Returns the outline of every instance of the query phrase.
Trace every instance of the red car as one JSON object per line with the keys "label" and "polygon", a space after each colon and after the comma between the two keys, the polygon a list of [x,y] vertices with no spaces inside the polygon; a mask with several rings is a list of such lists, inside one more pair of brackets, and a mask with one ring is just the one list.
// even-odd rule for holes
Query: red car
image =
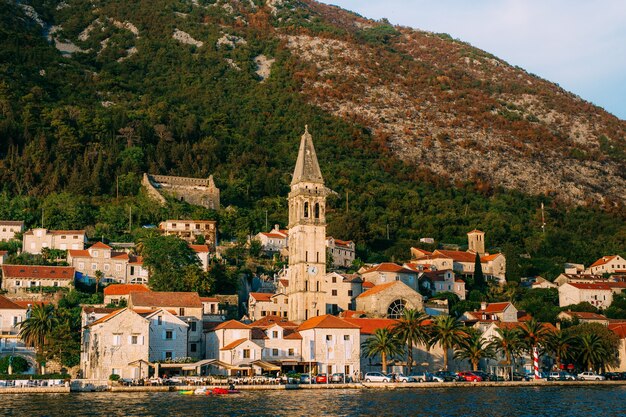
{"label": "red car", "polygon": [[463,372],[459,372],[458,375],[460,378],[462,380],[470,382],[479,382],[483,381],[482,377],[471,372],[467,371]]}
{"label": "red car", "polygon": [[325,374],[318,374],[315,378],[315,383],[319,384],[323,383],[323,384],[327,383],[327,375]]}

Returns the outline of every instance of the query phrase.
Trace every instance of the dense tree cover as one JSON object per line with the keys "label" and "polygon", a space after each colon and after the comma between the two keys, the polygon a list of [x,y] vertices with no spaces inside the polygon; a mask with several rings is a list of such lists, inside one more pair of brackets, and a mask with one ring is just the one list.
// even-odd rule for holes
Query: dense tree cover
{"label": "dense tree cover", "polygon": [[[91,52],[64,59],[40,34],[37,25],[24,25],[23,10],[9,3],[0,4],[0,136],[0,218],[23,219],[29,227],[43,224],[50,228],[86,228],[90,237],[129,241],[141,235],[137,226],[157,223],[167,217],[218,219],[221,239],[240,239],[264,229],[266,212],[270,223],[287,224],[286,195],[303,126],[309,123],[327,185],[338,193],[328,201],[328,234],[357,242],[358,257],[366,261],[407,260],[409,247],[421,236],[432,236],[439,242],[466,244],[466,232],[477,226],[486,231],[489,247],[503,249],[509,258],[509,280],[540,273],[552,278],[561,271],[564,260],[589,263],[602,255],[618,252],[626,246],[626,230],[623,213],[608,213],[596,208],[564,207],[547,197],[532,197],[513,191],[486,189],[475,181],[455,184],[398,160],[373,133],[356,124],[346,123],[310,105],[299,94],[301,69],[286,49],[266,33],[267,18],[261,12],[234,32],[248,41],[234,48],[184,46],[171,39],[170,30],[176,25],[212,46],[223,35],[217,23],[235,21],[218,7],[194,8],[183,2],[161,0],[137,7],[118,1],[105,2],[100,13],[131,19],[142,34],[137,39],[128,31],[108,24],[78,45]],[[223,209],[215,212],[172,201],[165,207],[158,207],[140,192],[141,173],[146,172],[204,177],[213,173],[222,192]],[[63,32],[75,36],[93,21],[90,2],[75,0],[70,8],[55,9],[54,2],[35,5],[42,16],[63,23]],[[271,77],[260,83],[251,59],[261,53],[275,58]],[[385,44],[395,32],[385,25],[361,32],[364,41]],[[206,22],[200,29],[175,20],[174,13],[154,13],[154,9],[188,13],[188,21]],[[540,202],[547,204],[547,229],[541,234]],[[130,46],[137,46],[140,52],[118,63]],[[241,70],[233,69],[225,58],[233,60]],[[109,47],[102,50],[100,42],[109,39]],[[310,25],[322,25],[321,20],[312,19]]]}

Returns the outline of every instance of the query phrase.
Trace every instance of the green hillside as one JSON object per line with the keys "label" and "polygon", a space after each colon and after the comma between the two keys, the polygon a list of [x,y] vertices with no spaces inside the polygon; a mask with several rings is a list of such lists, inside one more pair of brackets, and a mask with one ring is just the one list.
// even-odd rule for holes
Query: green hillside
{"label": "green hillside", "polygon": [[[626,244],[625,212],[619,203],[604,207],[566,205],[551,197],[528,196],[521,190],[504,190],[474,176],[465,181],[454,181],[425,168],[401,161],[378,135],[361,123],[338,117],[309,102],[301,92],[308,67],[295,58],[272,28],[287,26],[311,33],[331,33],[336,22],[311,19],[305,8],[281,11],[275,16],[258,0],[254,8],[246,2],[225,2],[235,9],[233,13],[221,2],[161,0],[153,1],[29,1],[45,24],[43,28],[25,13],[29,10],[12,2],[0,2],[0,218],[24,219],[30,227],[41,223],[42,210],[46,228],[75,228],[87,226],[90,236],[129,241],[135,232],[127,230],[130,209],[134,226],[156,223],[166,217],[206,217],[219,219],[221,239],[241,239],[264,229],[267,211],[269,225],[287,223],[286,197],[300,136],[308,123],[327,185],[338,194],[330,200],[329,234],[339,238],[356,240],[362,260],[407,259],[409,247],[426,235],[444,243],[466,243],[465,233],[475,227],[487,231],[487,246],[503,250],[513,259],[520,259],[522,269],[510,266],[512,274],[557,272],[564,261],[591,262],[600,256],[624,251]],[[223,209],[215,213],[173,202],[162,210],[147,201],[140,191],[141,174],[145,172],[202,177],[213,174],[222,194]],[[62,26],[53,35],[58,42],[68,40],[83,51],[64,55],[44,36],[50,25]],[[253,59],[261,54],[274,59],[269,78],[262,80]],[[177,29],[204,43],[201,47],[181,43],[171,35]],[[384,49],[388,37],[372,33],[359,41]],[[231,46],[217,42],[226,35],[246,39]],[[540,202],[546,203],[546,232],[541,232]],[[530,254],[532,259],[518,258],[519,254]]]}

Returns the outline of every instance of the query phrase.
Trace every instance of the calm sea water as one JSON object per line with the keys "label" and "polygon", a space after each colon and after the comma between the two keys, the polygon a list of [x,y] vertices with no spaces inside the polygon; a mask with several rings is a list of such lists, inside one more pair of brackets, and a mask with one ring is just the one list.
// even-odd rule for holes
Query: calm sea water
{"label": "calm sea water", "polygon": [[595,387],[464,388],[450,389],[380,390],[318,390],[245,392],[237,395],[215,397],[183,396],[176,393],[115,393],[0,395],[0,415],[7,416],[223,416],[449,416],[501,417],[508,416],[565,416],[569,417],[610,416],[626,416],[626,387]]}

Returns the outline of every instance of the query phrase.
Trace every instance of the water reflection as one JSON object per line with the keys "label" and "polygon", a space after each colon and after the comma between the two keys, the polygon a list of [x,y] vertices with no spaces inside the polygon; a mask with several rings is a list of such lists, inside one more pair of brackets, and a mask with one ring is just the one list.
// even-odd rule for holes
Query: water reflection
{"label": "water reflection", "polygon": [[354,390],[321,390],[245,392],[239,395],[215,397],[183,396],[176,393],[149,393],[115,394],[109,393],[0,395],[0,410],[2,415],[13,416],[242,416],[426,416],[458,417],[462,416],[495,417],[522,416],[566,416],[570,417],[595,416],[626,416],[626,387],[584,387],[472,388],[376,390],[372,389]]}

